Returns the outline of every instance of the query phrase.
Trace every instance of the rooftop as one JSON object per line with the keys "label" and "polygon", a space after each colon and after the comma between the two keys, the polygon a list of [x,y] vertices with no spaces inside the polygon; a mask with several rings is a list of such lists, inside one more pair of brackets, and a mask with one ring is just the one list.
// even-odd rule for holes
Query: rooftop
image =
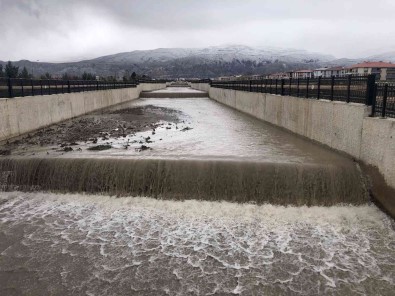
{"label": "rooftop", "polygon": [[390,63],[386,62],[378,61],[380,62],[365,62],[357,64],[352,65],[348,68],[354,69],[352,68],[395,68],[395,64]]}

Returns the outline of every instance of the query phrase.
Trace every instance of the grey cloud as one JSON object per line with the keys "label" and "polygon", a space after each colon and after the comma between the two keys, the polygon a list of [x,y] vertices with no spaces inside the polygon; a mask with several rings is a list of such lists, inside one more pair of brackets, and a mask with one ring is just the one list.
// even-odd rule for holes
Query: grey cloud
{"label": "grey cloud", "polygon": [[355,57],[365,52],[374,54],[373,50],[389,51],[394,49],[395,43],[392,37],[395,33],[395,22],[393,16],[395,12],[395,1],[389,0],[350,0],[284,0],[280,1],[252,0],[199,0],[131,0],[0,0],[0,59],[19,59],[24,58],[46,60],[62,60],[91,57],[136,49],[146,49],[154,47],[196,47],[231,43],[300,48],[343,56]]}

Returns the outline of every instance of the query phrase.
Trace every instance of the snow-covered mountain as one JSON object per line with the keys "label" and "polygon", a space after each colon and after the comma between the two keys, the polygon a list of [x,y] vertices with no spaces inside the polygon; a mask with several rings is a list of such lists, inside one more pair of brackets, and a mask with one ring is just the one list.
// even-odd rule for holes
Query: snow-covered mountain
{"label": "snow-covered mountain", "polygon": [[391,51],[393,52],[388,52],[372,56],[368,57],[366,60],[382,61],[385,62],[395,62],[395,51]]}
{"label": "snow-covered mountain", "polygon": [[129,75],[134,72],[141,75],[146,75],[157,78],[172,78],[176,77],[195,78],[217,77],[225,75],[246,74],[263,74],[295,70],[303,68],[314,68],[329,64],[335,58],[329,55],[309,52],[305,50],[275,48],[271,47],[253,47],[241,45],[228,45],[203,48],[162,48],[151,50],[140,50],[99,57],[94,59],[68,63],[36,63],[28,61],[20,61],[15,63],[21,67],[26,66],[28,70],[33,69],[35,75],[43,74],[47,72],[59,75],[66,73],[73,75],[81,75],[84,71],[102,76],[120,76]]}
{"label": "snow-covered mountain", "polygon": [[91,60],[97,62],[128,63],[167,62],[171,60],[185,58],[200,58],[206,61],[215,61],[230,62],[234,60],[248,60],[258,62],[280,60],[286,62],[302,62],[312,60],[326,62],[334,59],[333,56],[316,53],[311,53],[305,50],[287,49],[264,47],[252,47],[241,45],[230,45],[226,46],[219,46],[203,48],[162,48],[151,50],[143,50],[120,53],[113,55],[105,56]]}

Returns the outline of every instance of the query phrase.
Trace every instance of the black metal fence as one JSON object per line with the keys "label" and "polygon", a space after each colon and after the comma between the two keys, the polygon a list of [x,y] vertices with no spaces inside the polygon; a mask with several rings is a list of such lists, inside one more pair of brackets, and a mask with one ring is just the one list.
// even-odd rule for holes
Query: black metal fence
{"label": "black metal fence", "polygon": [[90,91],[106,90],[110,89],[131,88],[135,87],[140,83],[153,83],[155,84],[167,82],[163,80],[138,80],[130,82],[116,81],[71,80],[43,79],[28,79],[0,78],[0,98],[8,98],[29,96],[46,95],[65,93],[83,92]]}
{"label": "black metal fence", "polygon": [[391,117],[395,118],[395,84],[375,82],[375,75],[357,76],[349,76],[343,77],[335,77],[325,78],[321,77],[315,78],[303,78],[250,80],[220,81],[211,81],[212,87],[254,92],[268,93],[272,94],[292,96],[313,99],[325,99],[335,101],[343,101],[349,103],[361,103],[372,107],[372,116]]}
{"label": "black metal fence", "polygon": [[137,86],[138,82],[118,82],[100,81],[78,80],[56,80],[52,79],[48,80],[42,79],[14,79],[0,78],[0,98],[8,98],[29,96],[46,95],[80,92],[104,90],[111,89],[132,88]]}
{"label": "black metal fence", "polygon": [[375,99],[375,103],[373,105],[372,116],[388,117],[395,118],[395,83],[376,83]]}
{"label": "black metal fence", "polygon": [[374,75],[358,76],[338,77],[324,78],[320,77],[316,78],[294,79],[275,79],[253,80],[219,81],[211,81],[211,87],[239,90],[253,92],[258,92],[282,95],[286,95],[306,98],[319,99],[324,99],[349,102],[362,103],[372,105],[373,101],[375,84]]}

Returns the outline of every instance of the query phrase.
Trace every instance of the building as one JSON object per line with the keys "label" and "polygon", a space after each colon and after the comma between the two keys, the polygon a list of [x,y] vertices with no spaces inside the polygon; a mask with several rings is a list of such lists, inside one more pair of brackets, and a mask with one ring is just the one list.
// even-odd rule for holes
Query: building
{"label": "building", "polygon": [[267,75],[266,76],[265,78],[270,79],[289,79],[291,77],[292,73],[293,72],[283,72],[279,73],[275,73]]}
{"label": "building", "polygon": [[364,75],[375,74],[376,76],[376,80],[395,80],[395,64],[379,61],[381,62],[365,62],[353,65],[349,67],[350,71],[352,75]]}
{"label": "building", "polygon": [[324,74],[327,69],[327,67],[323,67],[325,68],[319,68],[314,70],[313,73],[314,77],[327,77]]}
{"label": "building", "polygon": [[349,69],[341,66],[336,66],[338,67],[331,67],[326,69],[323,73],[322,77],[326,77],[328,78],[333,76],[338,77],[343,77],[348,75],[351,74]]}
{"label": "building", "polygon": [[297,70],[299,71],[294,71],[292,74],[292,78],[312,78],[314,74],[314,71],[312,70]]}

